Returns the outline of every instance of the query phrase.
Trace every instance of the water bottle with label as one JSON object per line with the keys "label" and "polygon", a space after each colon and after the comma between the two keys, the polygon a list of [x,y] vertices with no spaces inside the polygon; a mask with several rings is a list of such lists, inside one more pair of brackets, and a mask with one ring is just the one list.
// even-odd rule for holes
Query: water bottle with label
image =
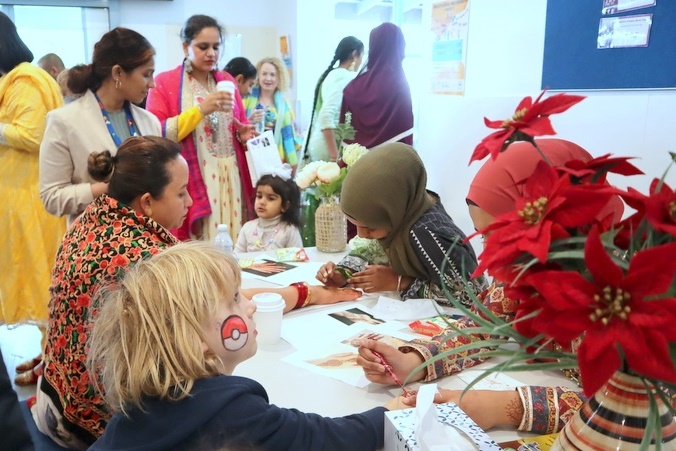
{"label": "water bottle with label", "polygon": [[260,121],[255,124],[255,128],[256,132],[260,134],[264,132],[265,130],[265,107],[261,104],[260,103],[256,105],[255,109],[258,110],[263,110],[262,115],[263,113],[263,115]]}
{"label": "water bottle with label", "polygon": [[214,239],[214,244],[217,248],[221,250],[227,254],[232,254],[233,252],[234,245],[229,233],[228,224],[219,224],[217,228],[217,233]]}

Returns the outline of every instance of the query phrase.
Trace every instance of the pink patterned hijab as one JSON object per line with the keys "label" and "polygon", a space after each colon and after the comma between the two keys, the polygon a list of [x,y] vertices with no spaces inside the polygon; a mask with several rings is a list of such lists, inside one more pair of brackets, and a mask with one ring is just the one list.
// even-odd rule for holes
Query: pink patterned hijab
{"label": "pink patterned hijab", "polygon": [[[515,200],[523,196],[523,187],[519,183],[532,174],[537,164],[543,158],[534,146],[527,142],[517,142],[510,145],[507,150],[499,155],[496,160],[488,159],[479,170],[471,184],[467,197],[467,201],[473,203],[492,216],[496,217],[514,210],[515,206]],[[538,145],[554,166],[563,165],[570,160],[578,160],[587,161],[592,159],[591,154],[578,145],[569,141],[558,139],[543,139],[537,141]],[[615,196],[598,215],[597,219],[602,220],[612,214],[614,220],[619,220],[623,211],[623,205],[621,200]]]}

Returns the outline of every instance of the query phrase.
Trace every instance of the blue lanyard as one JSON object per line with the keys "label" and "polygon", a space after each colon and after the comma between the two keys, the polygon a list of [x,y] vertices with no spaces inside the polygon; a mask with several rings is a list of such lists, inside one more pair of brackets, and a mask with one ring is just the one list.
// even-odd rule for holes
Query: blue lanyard
{"label": "blue lanyard", "polygon": [[[113,140],[117,148],[121,146],[122,141],[115,131],[107,111],[96,93],[93,93],[98,103],[102,113],[104,121]],[[136,130],[133,117],[131,113],[129,102],[124,102],[124,108],[126,119],[127,124],[129,128],[130,136],[134,137],[139,135]]]}

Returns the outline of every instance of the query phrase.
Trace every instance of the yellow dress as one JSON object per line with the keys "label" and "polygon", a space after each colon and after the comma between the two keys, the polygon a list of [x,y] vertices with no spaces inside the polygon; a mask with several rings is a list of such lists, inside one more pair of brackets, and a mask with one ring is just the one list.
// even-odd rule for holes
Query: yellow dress
{"label": "yellow dress", "polygon": [[46,114],[64,103],[59,87],[49,74],[41,69],[28,63],[22,63],[0,78],[0,324],[32,323],[45,327],[48,316],[49,289],[55,254],[65,232],[65,219],[52,216],[45,209],[39,196],[38,167],[38,151],[44,133]]}

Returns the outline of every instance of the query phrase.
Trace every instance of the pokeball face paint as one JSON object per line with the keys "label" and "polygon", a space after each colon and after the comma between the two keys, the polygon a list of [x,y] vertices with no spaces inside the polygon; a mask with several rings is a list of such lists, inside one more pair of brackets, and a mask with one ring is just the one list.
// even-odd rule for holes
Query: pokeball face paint
{"label": "pokeball face paint", "polygon": [[223,322],[221,328],[221,334],[224,348],[229,351],[238,351],[246,345],[248,338],[248,330],[245,321],[240,316],[234,315],[229,315]]}

